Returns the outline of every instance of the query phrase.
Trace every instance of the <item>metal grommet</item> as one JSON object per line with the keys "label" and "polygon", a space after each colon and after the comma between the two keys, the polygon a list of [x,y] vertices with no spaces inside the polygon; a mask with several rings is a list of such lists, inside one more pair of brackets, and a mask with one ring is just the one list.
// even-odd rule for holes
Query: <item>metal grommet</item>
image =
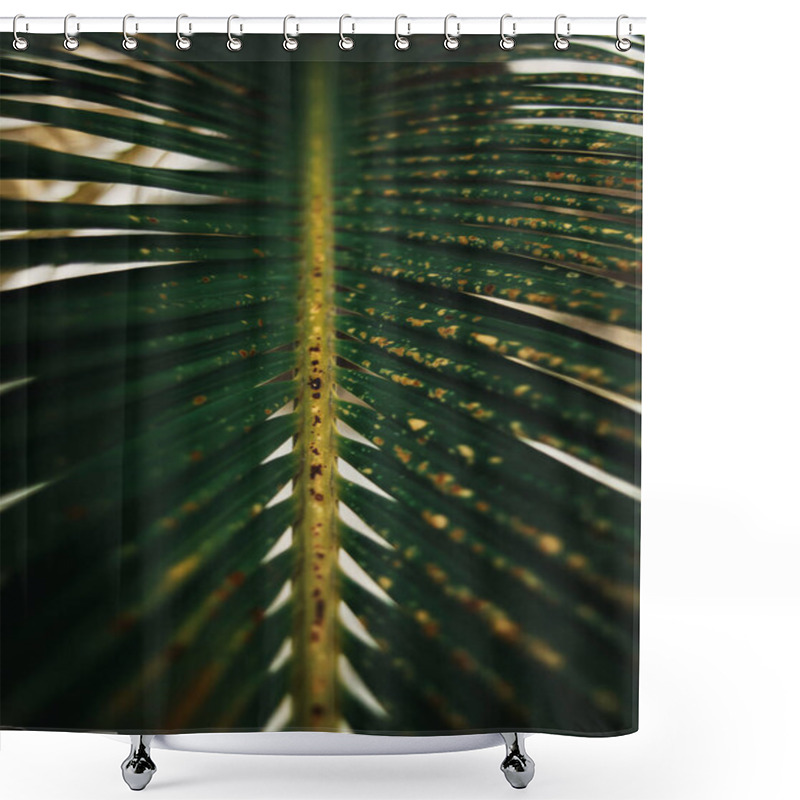
{"label": "metal grommet", "polygon": [[[617,51],[625,52],[631,49],[632,44],[629,38],[624,38],[621,34],[621,21],[630,19],[625,15],[621,15],[617,18],[616,29],[616,36],[617,40],[615,44]],[[632,26],[630,22],[628,22],[628,35],[630,36],[632,32]]]}
{"label": "metal grommet", "polygon": [[[355,43],[353,38],[344,35],[343,30],[343,24],[345,19],[352,19],[351,15],[345,14],[340,17],[339,24],[339,48],[346,51],[353,50]],[[355,24],[351,22],[351,32],[355,32]]]}
{"label": "metal grommet", "polygon": [[[297,39],[288,35],[288,24],[289,20],[294,20],[297,18],[291,15],[287,15],[284,19],[283,30],[284,37],[283,46],[286,51],[293,51],[297,49],[299,44]],[[299,34],[299,24],[296,28],[296,35]]]}
{"label": "metal grommet", "polygon": [[[136,49],[138,45],[137,40],[133,37],[128,35],[127,30],[127,23],[129,19],[135,19],[134,15],[128,14],[123,17],[122,28],[122,33],[123,37],[122,42],[122,47],[129,51]],[[135,25],[135,30],[138,31],[138,24]]]}
{"label": "metal grommet", "polygon": [[[179,14],[176,19],[176,47],[180,50],[185,51],[191,48],[192,43],[190,38],[186,37],[181,33],[180,26],[182,19],[188,18],[188,14]],[[189,25],[189,30],[191,33],[191,22]]]}
{"label": "metal grommet", "polygon": [[[563,51],[569,47],[569,43],[568,39],[561,36],[558,29],[560,20],[568,18],[564,14],[560,14],[555,17],[554,28],[555,39],[554,42],[554,46],[556,50]],[[567,36],[570,36],[570,23],[567,21]]]}
{"label": "metal grommet", "polygon": [[[29,45],[29,43],[27,39],[19,35],[18,30],[18,20],[25,19],[24,15],[19,14],[14,16],[12,25],[13,39],[12,46],[17,51],[23,51],[27,49]],[[26,32],[28,28],[28,24],[26,22]]]}
{"label": "metal grommet", "polygon": [[[232,36],[231,25],[232,21],[240,18],[234,14],[228,17],[227,28],[227,32],[228,40],[226,44],[229,51],[236,52],[242,49],[243,44],[242,39]],[[242,26],[240,23],[240,34],[242,31]]]}
{"label": "metal grommet", "polygon": [[510,36],[505,33],[504,28],[505,19],[512,19],[512,14],[503,14],[500,20],[500,38],[499,45],[502,50],[510,50],[514,48],[516,43],[514,38],[516,35],[516,23],[512,21],[512,32]]}
{"label": "metal grommet", "polygon": [[402,19],[408,19],[406,15],[400,14],[395,19],[395,40],[394,45],[397,50],[402,51],[408,50],[410,46],[410,36],[411,34],[410,23],[407,23],[407,32],[405,36],[401,36],[399,32],[399,21]]}
{"label": "metal grommet", "polygon": [[[77,17],[75,14],[67,14],[64,19],[64,46],[66,50],[73,51],[79,47],[79,39],[70,35],[68,29],[69,20]],[[76,32],[79,32],[79,23],[76,23]]]}
{"label": "metal grommet", "polygon": [[[444,20],[444,47],[449,50],[457,50],[460,44],[459,38],[460,32],[460,23],[455,14],[448,14]],[[456,19],[456,34],[454,35],[450,34],[448,30],[448,24],[450,19]]]}

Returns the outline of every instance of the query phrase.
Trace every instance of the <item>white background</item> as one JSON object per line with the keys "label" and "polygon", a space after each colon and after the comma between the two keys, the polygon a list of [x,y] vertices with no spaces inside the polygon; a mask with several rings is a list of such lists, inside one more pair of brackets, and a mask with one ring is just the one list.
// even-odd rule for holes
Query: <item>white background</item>
{"label": "white background", "polygon": [[[2,13],[34,15],[206,15],[297,16],[492,15],[648,16],[645,80],[644,352],[641,731],[632,736],[606,740],[533,735],[527,744],[537,763],[537,776],[527,792],[540,800],[676,800],[798,797],[797,753],[800,742],[800,670],[798,664],[800,525],[798,521],[798,403],[800,285],[798,253],[798,136],[795,44],[800,28],[796,3],[596,2],[490,4],[488,0],[416,0],[397,4],[382,0],[347,0],[347,6],[297,0],[281,4],[236,0],[235,8],[206,0],[137,0],[129,6],[110,0],[22,0]],[[154,750],[159,771],[146,791],[151,798],[321,798],[421,798],[483,800],[512,796],[498,768],[501,749],[470,753],[416,756],[312,758],[207,755]],[[129,797],[118,768],[128,747],[97,734],[2,732],[0,793],[6,800]]]}

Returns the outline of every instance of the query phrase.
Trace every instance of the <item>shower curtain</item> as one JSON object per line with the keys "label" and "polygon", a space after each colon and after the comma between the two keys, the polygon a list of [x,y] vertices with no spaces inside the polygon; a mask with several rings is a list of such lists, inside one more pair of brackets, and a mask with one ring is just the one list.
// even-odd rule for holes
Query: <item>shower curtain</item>
{"label": "shower curtain", "polygon": [[239,52],[226,50],[226,36],[196,35],[190,50],[176,50],[174,35],[140,36],[136,50],[122,50],[119,34],[81,36],[79,49],[67,52],[59,37],[34,36],[24,53],[3,42],[0,78],[1,305],[0,728],[143,733],[290,730],[422,735],[506,731],[612,736],[637,730],[640,370],[642,38],[620,53],[609,37],[576,38],[560,53],[549,36],[523,36],[506,52],[493,36],[464,37],[456,51],[443,48],[441,36],[412,36],[409,50],[398,51],[391,36],[354,36],[355,48],[343,52],[335,36],[305,35],[292,53],[274,36],[245,36]]}

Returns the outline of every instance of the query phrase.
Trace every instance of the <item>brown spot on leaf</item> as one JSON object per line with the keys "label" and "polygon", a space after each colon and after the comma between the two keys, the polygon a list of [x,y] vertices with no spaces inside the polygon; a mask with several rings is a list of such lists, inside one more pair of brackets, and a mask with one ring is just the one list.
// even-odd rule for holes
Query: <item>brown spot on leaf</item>
{"label": "brown spot on leaf", "polygon": [[233,586],[240,587],[244,583],[246,576],[244,572],[240,570],[238,570],[228,575],[227,579]]}

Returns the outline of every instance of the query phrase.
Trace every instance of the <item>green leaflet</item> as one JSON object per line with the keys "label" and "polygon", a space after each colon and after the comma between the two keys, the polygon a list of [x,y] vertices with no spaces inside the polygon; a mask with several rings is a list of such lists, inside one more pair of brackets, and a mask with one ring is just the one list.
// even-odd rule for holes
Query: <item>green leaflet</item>
{"label": "green leaflet", "polygon": [[635,730],[638,606],[642,60],[639,43],[626,55],[590,40],[555,55],[550,37],[532,37],[507,54],[485,42],[465,40],[457,55],[443,50],[439,37],[415,37],[412,53],[397,53],[385,37],[360,37],[352,54],[321,37],[290,54],[270,40],[230,55],[221,37],[203,37],[181,54],[170,37],[142,37],[135,54],[121,54],[117,36],[91,36],[75,54],[43,39],[23,54],[0,49],[0,225],[0,447],[0,691],[0,726],[67,730],[166,731],[294,729],[405,733],[494,730],[541,730],[598,735]]}

